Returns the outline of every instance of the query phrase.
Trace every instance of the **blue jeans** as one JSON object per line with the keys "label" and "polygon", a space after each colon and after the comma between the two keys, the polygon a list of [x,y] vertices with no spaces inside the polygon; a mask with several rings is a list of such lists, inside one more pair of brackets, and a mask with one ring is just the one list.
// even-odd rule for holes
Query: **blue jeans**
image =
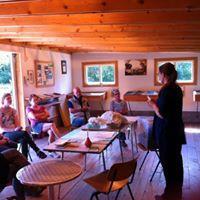
{"label": "blue jeans", "polygon": [[28,150],[28,146],[29,144],[31,148],[36,152],[40,149],[37,147],[35,143],[30,136],[26,131],[14,131],[12,132],[4,132],[3,135],[8,138],[12,141],[14,142],[21,143],[22,147],[22,153],[27,159],[29,148]]}
{"label": "blue jeans", "polygon": [[79,127],[85,124],[86,124],[86,119],[84,117],[81,117],[73,119],[72,124],[72,126],[77,127]]}

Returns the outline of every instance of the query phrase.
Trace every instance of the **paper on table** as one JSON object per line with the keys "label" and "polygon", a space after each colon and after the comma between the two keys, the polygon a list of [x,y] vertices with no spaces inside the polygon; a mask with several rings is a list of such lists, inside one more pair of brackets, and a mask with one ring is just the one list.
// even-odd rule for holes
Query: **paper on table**
{"label": "paper on table", "polygon": [[60,139],[57,141],[55,143],[56,146],[65,146],[67,144],[73,143],[77,143],[78,141],[79,140],[75,139],[71,138],[73,139]]}

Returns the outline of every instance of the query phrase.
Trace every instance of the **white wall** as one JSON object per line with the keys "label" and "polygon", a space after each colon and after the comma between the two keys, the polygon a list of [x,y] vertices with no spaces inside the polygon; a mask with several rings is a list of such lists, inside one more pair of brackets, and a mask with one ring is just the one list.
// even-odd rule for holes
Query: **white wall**
{"label": "white wall", "polygon": [[[112,88],[108,87],[82,87],[82,71],[81,62],[92,61],[118,60],[119,82],[119,88],[122,95],[127,91],[132,90],[149,90],[154,89],[159,90],[159,87],[154,87],[154,58],[160,58],[183,57],[189,57],[198,56],[198,66],[199,66],[200,62],[200,53],[160,53],[154,52],[156,53],[76,53],[72,55],[72,83],[73,87],[78,85],[84,91],[108,91],[108,98],[106,102],[106,109],[109,109],[109,103],[111,99],[110,92]],[[143,76],[125,76],[124,69],[125,61],[129,59],[140,59],[147,59],[147,75]],[[198,69],[198,84],[193,86],[185,86],[184,93],[184,111],[196,111],[196,103],[193,102],[192,97],[192,91],[195,89],[200,89],[199,85],[200,85],[199,75],[200,73],[200,66]],[[151,110],[146,103],[131,103],[132,110]]]}
{"label": "white wall", "polygon": [[[24,91],[24,96],[27,97],[32,93],[39,94],[58,92],[59,93],[67,93],[71,92],[72,88],[71,64],[71,55],[69,54],[62,53],[45,50],[34,49],[21,47],[17,47],[8,45],[0,45],[0,51],[4,51],[15,52],[20,54],[21,70],[21,76],[23,77]],[[27,80],[26,82],[27,74],[27,70],[34,70],[34,62],[35,60],[46,61],[51,61],[54,63],[55,81],[55,85],[50,87],[38,88],[35,87],[35,81],[34,79],[34,84],[30,84]],[[67,62],[67,74],[61,74],[61,60],[66,60]]]}

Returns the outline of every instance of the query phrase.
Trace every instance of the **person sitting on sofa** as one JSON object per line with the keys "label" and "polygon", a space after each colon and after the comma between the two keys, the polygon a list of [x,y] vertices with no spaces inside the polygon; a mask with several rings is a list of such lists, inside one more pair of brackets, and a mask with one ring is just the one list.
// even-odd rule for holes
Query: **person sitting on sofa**
{"label": "person sitting on sofa", "polygon": [[[113,89],[111,93],[112,93],[113,100],[111,101],[110,106],[110,110],[114,112],[117,112],[123,115],[127,115],[128,114],[128,110],[127,103],[123,100],[120,98],[120,93],[119,89]],[[119,137],[120,140],[123,147],[127,147],[127,145],[125,141],[126,139],[125,134],[124,132],[120,132]]]}
{"label": "person sitting on sofa", "polygon": [[18,143],[21,143],[22,147],[22,151],[23,155],[27,158],[29,149],[28,150],[28,145],[34,150],[39,158],[43,159],[47,157],[45,153],[41,151],[32,139],[28,132],[22,130],[22,128],[20,125],[18,117],[17,112],[14,108],[11,107],[12,102],[12,98],[10,93],[7,93],[3,95],[2,100],[2,107],[0,107],[0,134],[3,134],[5,138],[7,138],[11,141]]}
{"label": "person sitting on sofa", "polygon": [[89,115],[89,104],[86,98],[83,97],[81,91],[79,87],[75,87],[73,90],[73,96],[72,98],[68,100],[68,106],[70,114],[70,119],[72,126],[77,127],[79,127],[87,123],[87,122]]}

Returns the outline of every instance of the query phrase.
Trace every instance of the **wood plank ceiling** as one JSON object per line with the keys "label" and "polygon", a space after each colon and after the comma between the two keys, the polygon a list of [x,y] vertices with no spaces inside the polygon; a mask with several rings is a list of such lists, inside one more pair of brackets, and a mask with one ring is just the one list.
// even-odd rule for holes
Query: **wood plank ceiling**
{"label": "wood plank ceiling", "polygon": [[200,0],[102,0],[33,0],[25,1],[0,0],[0,43],[51,49],[66,52],[132,52],[181,51],[191,51],[200,52]]}

